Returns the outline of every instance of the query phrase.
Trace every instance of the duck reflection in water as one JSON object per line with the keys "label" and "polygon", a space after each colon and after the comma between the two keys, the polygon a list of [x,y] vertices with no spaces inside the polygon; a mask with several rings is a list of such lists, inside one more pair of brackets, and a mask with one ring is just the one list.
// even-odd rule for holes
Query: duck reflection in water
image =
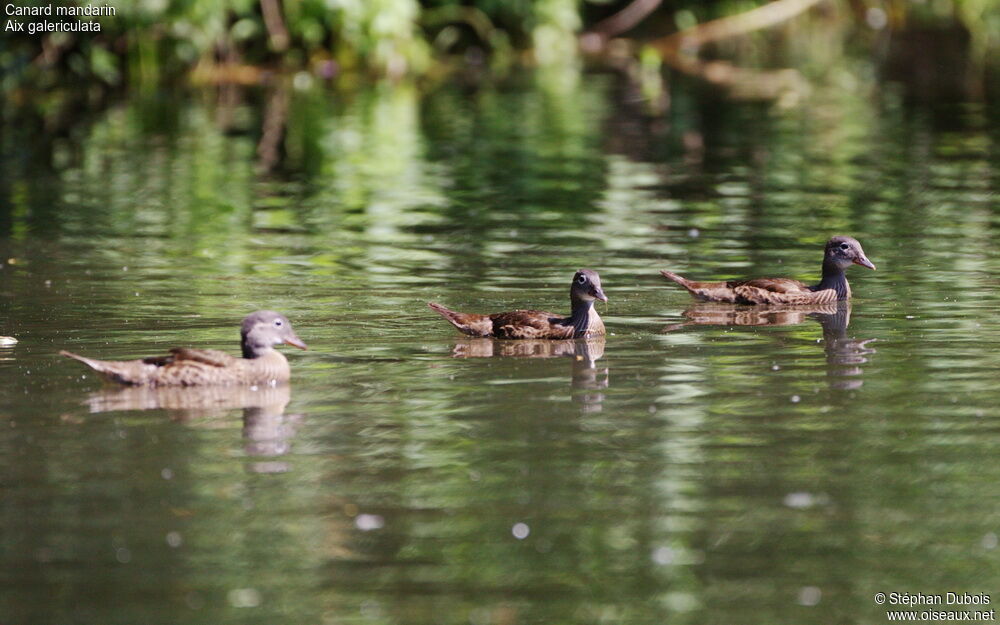
{"label": "duck reflection in water", "polygon": [[823,342],[830,388],[839,389],[854,389],[863,386],[861,365],[868,362],[868,356],[876,352],[868,345],[877,339],[856,339],[846,336],[851,314],[851,304],[848,300],[816,306],[787,306],[775,305],[743,307],[730,304],[708,303],[697,304],[683,312],[688,321],[668,326],[663,331],[674,331],[690,325],[749,326],[784,326],[800,324],[809,318],[820,322],[823,333]]}
{"label": "duck reflection in water", "polygon": [[[241,409],[243,413],[242,433],[245,453],[252,458],[277,458],[288,453],[291,447],[290,442],[302,420],[301,415],[286,415],[285,410],[290,400],[290,387],[286,385],[253,387],[146,387],[142,386],[120,387],[106,387],[89,395],[85,403],[93,413],[146,410],[165,410],[172,419],[183,422],[191,422],[222,417],[237,409]],[[289,463],[273,460],[258,460],[249,465],[250,470],[257,473],[277,473],[289,470]]]}
{"label": "duck reflection in water", "polygon": [[596,361],[603,357],[606,341],[604,336],[564,340],[500,340],[488,338],[467,339],[456,342],[452,354],[454,358],[571,358],[571,388],[589,392],[574,394],[574,400],[582,403],[586,412],[601,412],[604,395],[601,391],[609,386],[609,369],[605,367],[598,367]]}

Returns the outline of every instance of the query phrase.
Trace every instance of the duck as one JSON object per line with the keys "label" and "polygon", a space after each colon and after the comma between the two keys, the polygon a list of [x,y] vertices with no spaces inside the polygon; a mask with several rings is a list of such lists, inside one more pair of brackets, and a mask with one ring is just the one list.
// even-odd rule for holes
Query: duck
{"label": "duck", "polygon": [[290,380],[290,367],[284,355],[273,348],[284,343],[304,350],[308,347],[295,333],[287,317],[275,311],[261,310],[248,315],[241,323],[242,358],[217,350],[184,348],[173,348],[168,355],[158,356],[126,361],[104,361],[86,357],[64,350],[59,354],[80,361],[99,373],[109,381],[129,386],[174,387],[237,385],[251,386],[284,384]]}
{"label": "duck", "polygon": [[844,271],[852,265],[859,265],[875,271],[876,267],[867,257],[860,243],[854,238],[847,236],[834,236],[825,243],[821,281],[811,286],[797,280],[786,278],[764,278],[718,282],[696,282],[666,270],[660,271],[663,276],[683,286],[698,300],[753,305],[781,304],[786,305],[821,305],[851,299],[851,290]]}
{"label": "duck", "polygon": [[429,302],[428,306],[438,313],[464,334],[477,337],[491,337],[501,339],[563,339],[586,338],[605,335],[605,327],[593,304],[599,300],[606,303],[608,299],[602,288],[600,277],[596,271],[582,268],[575,273],[570,287],[571,315],[565,316],[545,311],[531,310],[519,310],[490,314],[480,314],[456,312],[434,302]]}

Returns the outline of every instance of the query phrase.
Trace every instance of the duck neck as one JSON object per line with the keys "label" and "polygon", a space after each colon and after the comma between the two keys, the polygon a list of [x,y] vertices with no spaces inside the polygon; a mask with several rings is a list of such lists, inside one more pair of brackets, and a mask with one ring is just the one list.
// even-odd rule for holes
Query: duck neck
{"label": "duck neck", "polygon": [[587,301],[573,297],[571,301],[572,302],[571,315],[568,323],[574,327],[574,337],[578,337],[584,335],[588,330],[590,323],[590,316],[594,306],[594,300]]}
{"label": "duck neck", "polygon": [[848,297],[850,292],[844,269],[831,262],[824,262],[821,281],[812,290],[819,291],[830,289],[836,290],[839,299],[844,299]]}
{"label": "duck neck", "polygon": [[269,351],[273,351],[273,347],[254,345],[245,340],[241,342],[242,352],[243,359],[254,359],[263,356]]}

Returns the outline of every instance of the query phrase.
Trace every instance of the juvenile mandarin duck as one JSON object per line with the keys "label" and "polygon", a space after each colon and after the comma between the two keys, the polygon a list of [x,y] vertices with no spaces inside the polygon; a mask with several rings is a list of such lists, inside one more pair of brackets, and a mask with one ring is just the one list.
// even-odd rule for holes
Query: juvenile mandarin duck
{"label": "juvenile mandarin duck", "polygon": [[306,345],[296,336],[287,317],[273,311],[257,311],[246,317],[241,324],[242,359],[220,351],[183,348],[172,348],[169,355],[126,361],[104,361],[88,358],[62,350],[60,354],[82,362],[112,381],[127,385],[148,386],[262,385],[287,382],[290,378],[290,368],[284,355],[274,349],[276,345],[287,344],[306,350]]}
{"label": "juvenile mandarin duck", "polygon": [[810,286],[797,280],[785,278],[763,278],[747,280],[735,280],[724,282],[695,282],[668,271],[660,271],[664,276],[680,284],[699,300],[753,305],[763,304],[816,305],[850,299],[851,291],[845,275],[845,269],[853,264],[876,270],[875,266],[866,256],[860,244],[856,239],[845,236],[835,236],[826,243],[822,268],[822,279],[817,285]]}
{"label": "juvenile mandarin duck", "polygon": [[531,310],[518,310],[487,315],[455,312],[433,302],[427,304],[446,319],[460,331],[470,336],[509,339],[567,339],[605,335],[605,327],[593,305],[596,300],[609,301],[602,289],[599,275],[594,270],[580,269],[574,276],[570,289],[571,315],[566,317],[543,311]]}

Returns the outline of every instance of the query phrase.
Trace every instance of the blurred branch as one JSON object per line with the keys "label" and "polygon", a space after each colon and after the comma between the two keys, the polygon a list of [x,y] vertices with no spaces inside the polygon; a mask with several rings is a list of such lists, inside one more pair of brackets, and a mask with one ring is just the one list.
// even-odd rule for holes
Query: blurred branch
{"label": "blurred branch", "polygon": [[492,44],[495,39],[494,35],[496,31],[494,24],[486,13],[479,9],[472,7],[447,5],[438,7],[425,9],[420,16],[421,22],[427,26],[437,26],[450,23],[460,23],[468,25],[483,43]]}
{"label": "blurred branch", "polygon": [[592,27],[589,34],[595,34],[608,39],[630,30],[661,5],[662,0],[634,0],[618,12],[599,22]]}
{"label": "blurred branch", "polygon": [[731,89],[734,96],[749,99],[780,99],[787,103],[792,103],[808,90],[808,85],[798,72],[792,69],[764,70],[741,68],[724,61],[705,62],[698,57],[698,50],[703,45],[778,25],[801,14],[826,0],[778,0],[743,13],[714,20],[671,34],[653,41],[649,45],[659,53],[664,62],[679,71],[696,76],[708,82]]}
{"label": "blurred branch", "polygon": [[286,128],[288,113],[288,96],[286,91],[280,84],[271,94],[266,104],[260,140],[257,147],[257,170],[262,173],[271,171],[281,160],[281,150]]}
{"label": "blurred branch", "polygon": [[219,64],[208,62],[200,62],[191,70],[190,79],[195,84],[233,84],[252,85],[261,84],[270,75],[260,68],[250,65],[235,63],[223,63]]}
{"label": "blurred branch", "polygon": [[666,57],[684,53],[691,54],[704,44],[748,33],[753,31],[771,27],[793,18],[825,0],[778,0],[743,13],[706,22],[658,39],[649,43]]}
{"label": "blurred branch", "polygon": [[260,4],[263,17],[268,33],[269,41],[273,50],[277,52],[282,52],[286,50],[290,42],[290,38],[282,16],[282,11],[280,0],[260,0]]}
{"label": "blurred branch", "polygon": [[682,63],[672,64],[676,69],[699,77],[707,82],[729,89],[733,98],[747,100],[777,100],[785,106],[791,106],[798,102],[802,96],[809,91],[809,84],[796,69],[765,70],[739,67],[731,63],[720,61],[707,62],[688,59]]}

